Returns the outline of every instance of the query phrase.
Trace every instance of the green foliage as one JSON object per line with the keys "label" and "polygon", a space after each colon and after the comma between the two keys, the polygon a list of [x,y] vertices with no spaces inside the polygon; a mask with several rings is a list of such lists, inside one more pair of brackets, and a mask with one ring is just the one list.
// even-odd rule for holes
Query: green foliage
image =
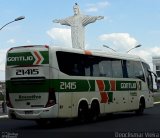
{"label": "green foliage", "polygon": [[0,93],[0,101],[3,101],[4,99],[4,95],[3,97],[2,93]]}

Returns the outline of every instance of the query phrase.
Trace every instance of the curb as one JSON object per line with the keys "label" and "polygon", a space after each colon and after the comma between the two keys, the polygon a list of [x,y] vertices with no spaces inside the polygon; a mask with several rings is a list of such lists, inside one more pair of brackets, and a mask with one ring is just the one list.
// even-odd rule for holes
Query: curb
{"label": "curb", "polygon": [[159,104],[160,104],[160,102],[154,102],[154,105]]}
{"label": "curb", "polygon": [[8,115],[2,115],[1,114],[0,119],[4,118],[8,118]]}

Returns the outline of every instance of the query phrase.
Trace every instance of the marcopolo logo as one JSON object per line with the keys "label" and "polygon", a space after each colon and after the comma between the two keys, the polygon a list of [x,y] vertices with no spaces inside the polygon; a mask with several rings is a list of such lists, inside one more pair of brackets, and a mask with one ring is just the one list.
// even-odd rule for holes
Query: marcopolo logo
{"label": "marcopolo logo", "polygon": [[31,52],[27,52],[13,53],[8,53],[7,61],[7,65],[9,66],[14,65],[33,65],[48,64],[49,62],[48,51],[35,51]]}

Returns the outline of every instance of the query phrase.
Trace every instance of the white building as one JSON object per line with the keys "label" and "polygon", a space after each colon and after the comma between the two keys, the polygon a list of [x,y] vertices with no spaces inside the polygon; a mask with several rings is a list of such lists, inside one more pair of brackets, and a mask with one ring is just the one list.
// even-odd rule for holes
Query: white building
{"label": "white building", "polygon": [[152,56],[153,64],[153,71],[157,74],[158,78],[158,88],[160,88],[160,56],[154,56],[153,58]]}

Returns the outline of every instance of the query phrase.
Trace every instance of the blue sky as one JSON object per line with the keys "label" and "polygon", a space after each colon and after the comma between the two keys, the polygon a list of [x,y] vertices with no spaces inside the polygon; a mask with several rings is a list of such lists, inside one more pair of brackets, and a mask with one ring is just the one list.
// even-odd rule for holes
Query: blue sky
{"label": "blue sky", "polygon": [[4,80],[5,68],[5,57],[6,51],[10,48],[14,46],[26,45],[39,44],[56,45],[69,47],[70,43],[70,27],[60,25],[52,22],[55,19],[60,19],[68,17],[73,15],[73,6],[76,1],[79,4],[82,14],[96,16],[100,15],[106,17],[102,20],[96,21],[95,23],[87,25],[85,29],[85,39],[86,49],[100,49],[112,52],[112,51],[103,47],[102,45],[105,44],[116,50],[116,51],[124,53],[131,48],[138,44],[143,45],[139,48],[135,49],[130,52],[130,54],[138,55],[146,60],[150,65],[152,62],[152,56],[160,56],[160,7],[159,9],[160,1],[158,0],[79,0],[75,1],[71,0],[59,0],[57,1],[51,0],[0,0],[0,27],[19,16],[23,16],[27,17],[23,20],[10,24],[1,30],[0,35],[0,80]]}

